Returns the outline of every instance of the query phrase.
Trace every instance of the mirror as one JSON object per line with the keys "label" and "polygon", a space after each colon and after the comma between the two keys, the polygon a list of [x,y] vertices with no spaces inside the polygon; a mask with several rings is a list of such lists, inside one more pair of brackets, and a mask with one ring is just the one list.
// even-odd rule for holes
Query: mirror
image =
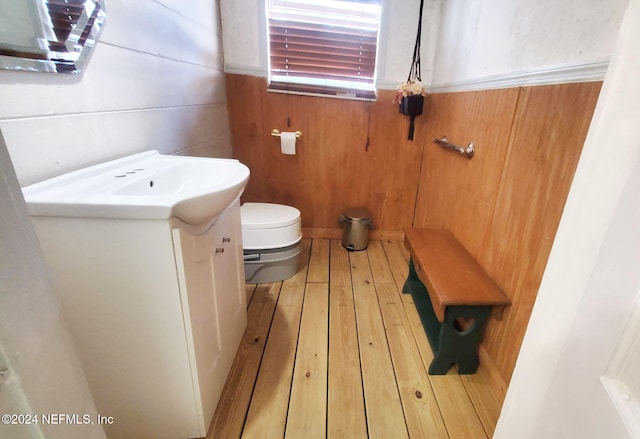
{"label": "mirror", "polygon": [[106,15],[104,9],[104,0],[0,0],[0,68],[15,70],[61,73],[79,73],[86,63],[102,29]]}

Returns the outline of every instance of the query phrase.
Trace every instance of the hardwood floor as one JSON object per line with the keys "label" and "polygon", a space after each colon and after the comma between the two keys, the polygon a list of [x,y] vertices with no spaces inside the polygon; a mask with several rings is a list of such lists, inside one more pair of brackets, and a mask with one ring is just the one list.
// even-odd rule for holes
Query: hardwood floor
{"label": "hardwood floor", "polygon": [[247,286],[249,323],[215,414],[207,439],[245,438],[367,438],[491,438],[501,409],[482,375],[458,375],[454,368],[445,376],[429,376],[426,370],[432,358],[432,353],[410,295],[400,294],[408,269],[408,255],[402,243],[389,241],[371,241],[366,251],[347,252],[338,240],[304,240],[301,269],[294,277],[283,282]]}

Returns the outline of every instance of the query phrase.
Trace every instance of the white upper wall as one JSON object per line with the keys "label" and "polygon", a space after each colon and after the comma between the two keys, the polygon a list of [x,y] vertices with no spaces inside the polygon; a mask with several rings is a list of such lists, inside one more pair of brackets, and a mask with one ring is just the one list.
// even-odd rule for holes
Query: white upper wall
{"label": "white upper wall", "polygon": [[[422,57],[423,82],[431,88],[452,84],[466,85],[482,78],[516,77],[505,85],[511,86],[533,83],[533,79],[520,74],[552,70],[541,82],[571,82],[603,78],[613,46],[628,0],[574,0],[568,1],[534,0],[426,0],[423,20]],[[221,0],[222,27],[225,67],[226,72],[263,76],[267,75],[267,53],[265,0]],[[392,89],[407,78],[415,37],[420,0],[383,0],[383,18],[381,30],[377,83],[379,88]],[[496,88],[505,84],[490,82],[477,88]]]}
{"label": "white upper wall", "polygon": [[[261,76],[267,76],[268,67],[265,6],[265,0],[220,0],[225,68],[225,72]],[[420,0],[383,0],[383,7],[379,46],[379,58],[377,76],[377,87],[385,89],[394,89],[407,78],[410,68],[417,29]],[[430,83],[437,39],[441,0],[426,0],[424,4],[421,53],[422,75],[423,83]]]}
{"label": "white upper wall", "polygon": [[480,78],[510,75],[548,69],[557,69],[601,63],[606,64],[611,54],[629,0],[575,0],[567,1],[545,0],[480,0],[471,2],[463,0],[447,0],[443,2],[439,37],[432,86],[469,82]]}
{"label": "white upper wall", "polygon": [[151,149],[158,149],[161,153],[216,156],[231,156],[231,146],[227,110],[218,1],[204,0],[140,0],[133,2],[122,0],[106,0],[106,25],[84,72],[78,75],[24,72],[0,70],[0,127],[21,185],[26,185],[92,164]]}

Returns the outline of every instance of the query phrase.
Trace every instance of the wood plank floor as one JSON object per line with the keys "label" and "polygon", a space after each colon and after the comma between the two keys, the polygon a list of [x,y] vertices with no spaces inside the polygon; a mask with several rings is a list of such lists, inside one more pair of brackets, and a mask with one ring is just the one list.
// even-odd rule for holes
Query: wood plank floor
{"label": "wood plank floor", "polygon": [[338,240],[304,239],[301,269],[294,277],[283,282],[247,286],[249,323],[215,414],[207,439],[248,438],[433,438],[491,438],[501,408],[481,374],[459,376],[454,368],[445,376],[429,376],[426,371],[433,356],[410,295],[400,294],[408,268],[408,255],[402,243],[389,241],[371,241],[366,251],[347,252]]}

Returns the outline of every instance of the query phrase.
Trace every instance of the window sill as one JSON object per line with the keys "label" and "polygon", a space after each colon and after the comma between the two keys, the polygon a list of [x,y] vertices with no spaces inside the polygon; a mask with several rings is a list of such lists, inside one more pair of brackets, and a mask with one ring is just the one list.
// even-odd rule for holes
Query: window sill
{"label": "window sill", "polygon": [[367,101],[377,101],[377,91],[360,90],[320,87],[309,85],[305,85],[281,83],[270,83],[267,87],[268,92],[288,94],[339,99]]}

